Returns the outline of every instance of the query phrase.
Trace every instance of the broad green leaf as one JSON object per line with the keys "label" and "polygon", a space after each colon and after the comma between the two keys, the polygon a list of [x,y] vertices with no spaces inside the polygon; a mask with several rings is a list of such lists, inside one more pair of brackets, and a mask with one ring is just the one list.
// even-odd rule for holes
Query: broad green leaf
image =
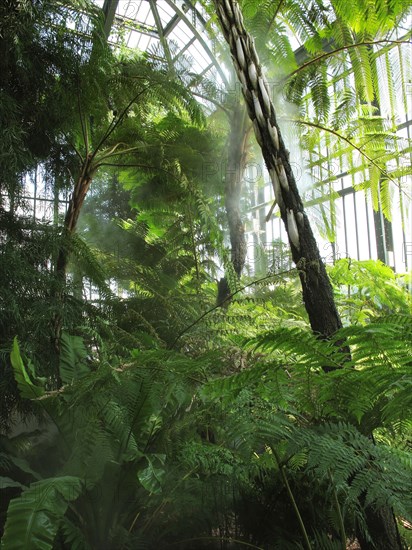
{"label": "broad green leaf", "polygon": [[0,476],[0,490],[3,489],[11,487],[25,488],[26,487],[19,482],[12,479],[8,477]]}
{"label": "broad green leaf", "polygon": [[16,382],[19,390],[23,398],[30,399],[35,399],[43,395],[45,391],[43,387],[34,385],[29,376],[24,365],[20,352],[17,337],[15,337],[13,343],[13,348],[10,356]]}
{"label": "broad green leaf", "polygon": [[165,474],[165,470],[163,467],[155,466],[154,463],[156,462],[162,466],[163,466],[165,461],[166,455],[160,454],[148,456],[145,457],[148,463],[147,467],[139,472],[138,473],[138,478],[140,482],[143,486],[148,492],[153,494],[157,494],[161,493],[162,486],[162,482],[164,478]]}
{"label": "broad green leaf", "polygon": [[19,496],[11,501],[7,513],[7,518],[1,548],[5,550],[47,550],[51,549],[62,518],[66,512],[69,502],[75,500],[80,494],[82,488],[81,479],[71,476],[47,479],[34,483]]}
{"label": "broad green leaf", "polygon": [[40,478],[39,474],[32,469],[27,461],[27,460],[13,456],[10,454],[0,453],[0,464],[3,460],[7,464],[11,463],[15,466],[21,471],[29,474],[38,480]]}

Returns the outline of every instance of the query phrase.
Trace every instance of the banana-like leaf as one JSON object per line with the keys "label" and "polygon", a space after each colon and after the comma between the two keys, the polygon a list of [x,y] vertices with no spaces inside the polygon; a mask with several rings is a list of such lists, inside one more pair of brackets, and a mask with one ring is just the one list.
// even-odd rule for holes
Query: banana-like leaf
{"label": "banana-like leaf", "polygon": [[23,362],[20,352],[17,337],[15,337],[13,343],[13,348],[10,357],[14,372],[14,376],[19,390],[23,398],[30,399],[35,399],[43,395],[45,391],[43,387],[33,384]]}
{"label": "banana-like leaf", "polygon": [[5,550],[52,550],[54,540],[62,519],[65,514],[70,501],[76,500],[82,489],[82,484],[80,478],[69,476],[56,478],[46,479],[32,484],[29,488],[23,491],[19,497],[12,500],[9,504],[5,529],[1,544],[1,548]]}
{"label": "banana-like leaf", "polygon": [[[39,474],[32,469],[29,464],[27,460],[14,456],[10,453],[6,453],[0,452],[0,468],[4,471],[9,471],[16,467],[22,472],[29,474],[35,479],[39,480],[40,478]],[[2,442],[0,438],[0,445]]]}
{"label": "banana-like leaf", "polygon": [[13,487],[23,488],[26,487],[19,482],[12,479],[8,477],[0,476],[0,490],[6,488]]}
{"label": "banana-like leaf", "polygon": [[[149,465],[144,469],[138,472],[138,478],[140,482],[147,491],[152,494],[157,494],[161,493],[162,487],[162,483],[165,476],[165,469],[162,467],[164,464],[166,456],[163,454],[154,454],[150,456],[150,457],[146,455],[146,459]],[[155,465],[156,462],[158,466]]]}

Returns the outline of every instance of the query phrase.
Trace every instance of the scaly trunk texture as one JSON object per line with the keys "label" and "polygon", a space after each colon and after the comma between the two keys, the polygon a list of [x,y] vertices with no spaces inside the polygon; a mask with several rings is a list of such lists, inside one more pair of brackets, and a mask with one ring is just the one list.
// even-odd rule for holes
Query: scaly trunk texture
{"label": "scaly trunk texture", "polygon": [[[235,273],[239,279],[245,264],[246,256],[246,247],[244,223],[241,216],[240,207],[240,199],[243,186],[243,178],[246,166],[247,158],[247,145],[251,129],[248,115],[243,105],[239,103],[235,107],[230,118],[230,129],[227,167],[225,177],[225,207],[227,216],[231,246],[231,260]],[[217,304],[221,304],[226,307],[229,303],[230,291],[230,287],[225,277],[219,280],[218,291]]]}
{"label": "scaly trunk texture", "polygon": [[236,72],[242,85],[242,89],[249,116],[252,121],[257,141],[261,147],[263,156],[270,175],[276,198],[288,235],[293,259],[299,271],[303,294],[303,298],[311,326],[314,332],[326,338],[336,332],[342,325],[334,302],[332,288],[329,280],[299,194],[294,176],[289,161],[289,154],[284,143],[277,123],[275,110],[270,97],[270,90],[265,78],[255,49],[253,40],[244,27],[242,15],[237,3],[232,0],[215,0],[214,2],[225,38],[229,45]]}
{"label": "scaly trunk texture", "polygon": [[[289,161],[289,155],[282,138],[273,104],[270,98],[270,89],[265,79],[254,45],[254,41],[245,28],[242,15],[236,0],[214,0],[217,14],[226,40],[229,46],[236,72],[241,83],[247,109],[271,179],[276,199],[288,236],[293,259],[299,271],[304,303],[313,331],[325,339],[336,332],[342,325],[334,300],[332,288],[301,200]],[[367,509],[366,514],[368,528],[376,548],[382,549],[401,550],[396,522],[390,509],[375,510]],[[369,549],[365,541],[362,548]]]}

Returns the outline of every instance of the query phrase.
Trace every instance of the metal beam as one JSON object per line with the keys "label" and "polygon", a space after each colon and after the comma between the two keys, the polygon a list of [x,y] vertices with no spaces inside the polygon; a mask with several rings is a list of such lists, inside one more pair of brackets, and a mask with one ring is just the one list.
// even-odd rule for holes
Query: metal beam
{"label": "metal beam", "polygon": [[[226,87],[230,86],[227,78],[220,65],[217,61],[214,55],[209,46],[197,29],[187,17],[185,13],[171,0],[165,0],[168,5],[174,10],[181,20],[183,20],[190,29],[202,46],[210,58],[223,81]],[[199,16],[199,20],[203,20],[200,14],[196,11],[196,15]]]}
{"label": "metal beam", "polygon": [[182,54],[195,42],[196,38],[197,37],[193,36],[190,41],[187,42],[185,46],[181,49],[173,59],[173,62],[175,62],[181,54]]}
{"label": "metal beam", "polygon": [[168,44],[165,36],[164,31],[159,13],[156,4],[156,0],[149,0],[149,2],[155,21],[157,28],[160,41],[163,48],[164,52],[170,71],[174,73],[174,66],[172,58]]}
{"label": "metal beam", "polygon": [[179,18],[177,14],[175,14],[168,23],[164,29],[164,36],[167,37],[170,32],[175,28],[179,21]]}

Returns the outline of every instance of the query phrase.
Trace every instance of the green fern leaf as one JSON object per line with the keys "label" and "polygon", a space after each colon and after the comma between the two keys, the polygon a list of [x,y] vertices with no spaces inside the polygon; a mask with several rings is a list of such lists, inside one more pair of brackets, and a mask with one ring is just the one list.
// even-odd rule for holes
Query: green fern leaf
{"label": "green fern leaf", "polygon": [[60,341],[60,357],[59,370],[62,381],[65,384],[70,384],[90,373],[90,371],[85,362],[87,354],[82,338],[77,336],[72,336],[63,331]]}

